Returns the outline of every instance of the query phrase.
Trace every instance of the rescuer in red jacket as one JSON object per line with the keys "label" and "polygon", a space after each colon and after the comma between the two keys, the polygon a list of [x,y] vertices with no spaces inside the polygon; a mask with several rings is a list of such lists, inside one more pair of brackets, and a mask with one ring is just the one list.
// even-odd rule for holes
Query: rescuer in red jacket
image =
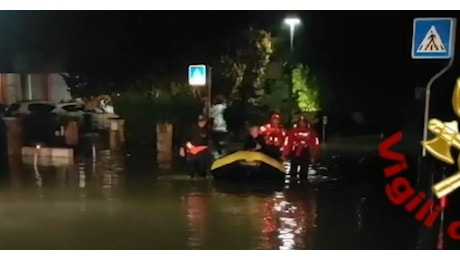
{"label": "rescuer in red jacket", "polygon": [[309,169],[309,165],[315,162],[317,156],[319,151],[319,141],[317,135],[315,131],[308,123],[308,122],[304,116],[299,116],[297,123],[293,127],[289,132],[287,137],[285,141],[285,144],[282,155],[282,158],[286,159],[290,159],[291,165],[290,169],[290,174],[307,174]]}
{"label": "rescuer in red jacket", "polygon": [[286,133],[282,127],[280,123],[280,115],[275,113],[271,117],[269,123],[260,127],[260,134],[264,137],[265,143],[265,152],[269,155],[276,158],[280,158],[281,154],[284,144],[286,136]]}

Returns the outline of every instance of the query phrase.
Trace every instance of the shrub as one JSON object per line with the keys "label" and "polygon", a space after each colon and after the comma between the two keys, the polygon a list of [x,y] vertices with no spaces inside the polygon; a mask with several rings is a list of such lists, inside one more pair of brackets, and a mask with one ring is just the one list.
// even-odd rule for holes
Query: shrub
{"label": "shrub", "polygon": [[172,88],[165,90],[155,90],[151,91],[139,90],[131,90],[124,92],[113,98],[114,108],[116,113],[125,119],[125,133],[128,146],[134,147],[155,149],[156,140],[156,124],[160,122],[169,122],[173,124],[174,128],[174,142],[177,143],[183,133],[183,129],[193,123],[202,108],[201,102],[187,89],[177,90]]}

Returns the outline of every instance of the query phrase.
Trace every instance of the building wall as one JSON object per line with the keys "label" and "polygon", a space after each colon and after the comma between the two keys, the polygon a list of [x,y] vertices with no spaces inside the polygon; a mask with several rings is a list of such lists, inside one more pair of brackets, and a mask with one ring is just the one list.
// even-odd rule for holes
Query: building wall
{"label": "building wall", "polygon": [[23,98],[34,100],[46,100],[48,99],[46,91],[47,85],[47,83],[42,81],[48,76],[45,74],[31,74],[27,75],[27,81],[26,88],[29,90],[30,87],[31,98],[27,95]]}
{"label": "building wall", "polygon": [[2,87],[3,95],[4,99],[2,99],[2,103],[4,103],[8,104],[16,101],[21,99],[22,95],[21,82],[21,78],[19,74],[16,74],[8,73],[6,74],[0,74],[0,83]]}
{"label": "building wall", "polygon": [[69,90],[68,89],[67,85],[63,78],[60,74],[56,73],[52,74],[48,74],[49,88],[49,100],[55,102],[59,102],[63,100],[71,100],[72,98]]}
{"label": "building wall", "polygon": [[64,80],[58,73],[53,73],[51,74],[28,74],[24,75],[16,74],[0,74],[0,103],[7,104],[25,100],[46,100],[56,102],[64,100],[70,100],[71,97]]}

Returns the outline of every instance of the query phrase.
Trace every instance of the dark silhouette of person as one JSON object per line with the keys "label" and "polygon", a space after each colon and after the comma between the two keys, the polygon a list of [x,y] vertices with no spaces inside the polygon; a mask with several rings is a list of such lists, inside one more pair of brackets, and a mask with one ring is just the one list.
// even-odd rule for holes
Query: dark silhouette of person
{"label": "dark silhouette of person", "polygon": [[265,142],[265,140],[263,136],[259,134],[259,127],[254,125],[249,127],[247,136],[244,140],[244,149],[247,150],[264,152]]}
{"label": "dark silhouette of person", "polygon": [[180,155],[186,158],[189,164],[189,173],[192,178],[197,176],[206,177],[212,160],[210,150],[212,143],[211,132],[208,126],[208,118],[201,114],[198,118],[197,123],[190,128],[185,137],[180,151]]}

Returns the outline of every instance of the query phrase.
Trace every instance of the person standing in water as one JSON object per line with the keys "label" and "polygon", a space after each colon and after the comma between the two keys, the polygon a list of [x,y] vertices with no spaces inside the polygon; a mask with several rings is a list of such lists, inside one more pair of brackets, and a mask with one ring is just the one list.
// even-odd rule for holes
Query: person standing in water
{"label": "person standing in water", "polygon": [[223,151],[223,144],[228,132],[227,128],[227,124],[224,117],[224,112],[227,107],[224,97],[220,95],[215,97],[214,102],[210,109],[210,118],[212,118],[212,136],[213,142],[216,148],[218,155],[222,155]]}
{"label": "person standing in water", "polygon": [[197,120],[197,124],[191,127],[186,135],[184,139],[183,145],[180,149],[180,155],[186,158],[189,164],[189,173],[192,178],[197,176],[206,177],[207,173],[210,167],[211,159],[211,155],[210,150],[211,142],[209,130],[207,126],[208,120],[206,116],[200,115]]}
{"label": "person standing in water", "polygon": [[289,132],[287,137],[285,140],[285,145],[282,156],[284,159],[288,159],[291,163],[290,175],[306,176],[310,172],[315,171],[309,167],[309,166],[315,163],[318,157],[319,147],[319,140],[316,132],[310,125],[305,116],[301,115],[298,118],[297,122]]}

